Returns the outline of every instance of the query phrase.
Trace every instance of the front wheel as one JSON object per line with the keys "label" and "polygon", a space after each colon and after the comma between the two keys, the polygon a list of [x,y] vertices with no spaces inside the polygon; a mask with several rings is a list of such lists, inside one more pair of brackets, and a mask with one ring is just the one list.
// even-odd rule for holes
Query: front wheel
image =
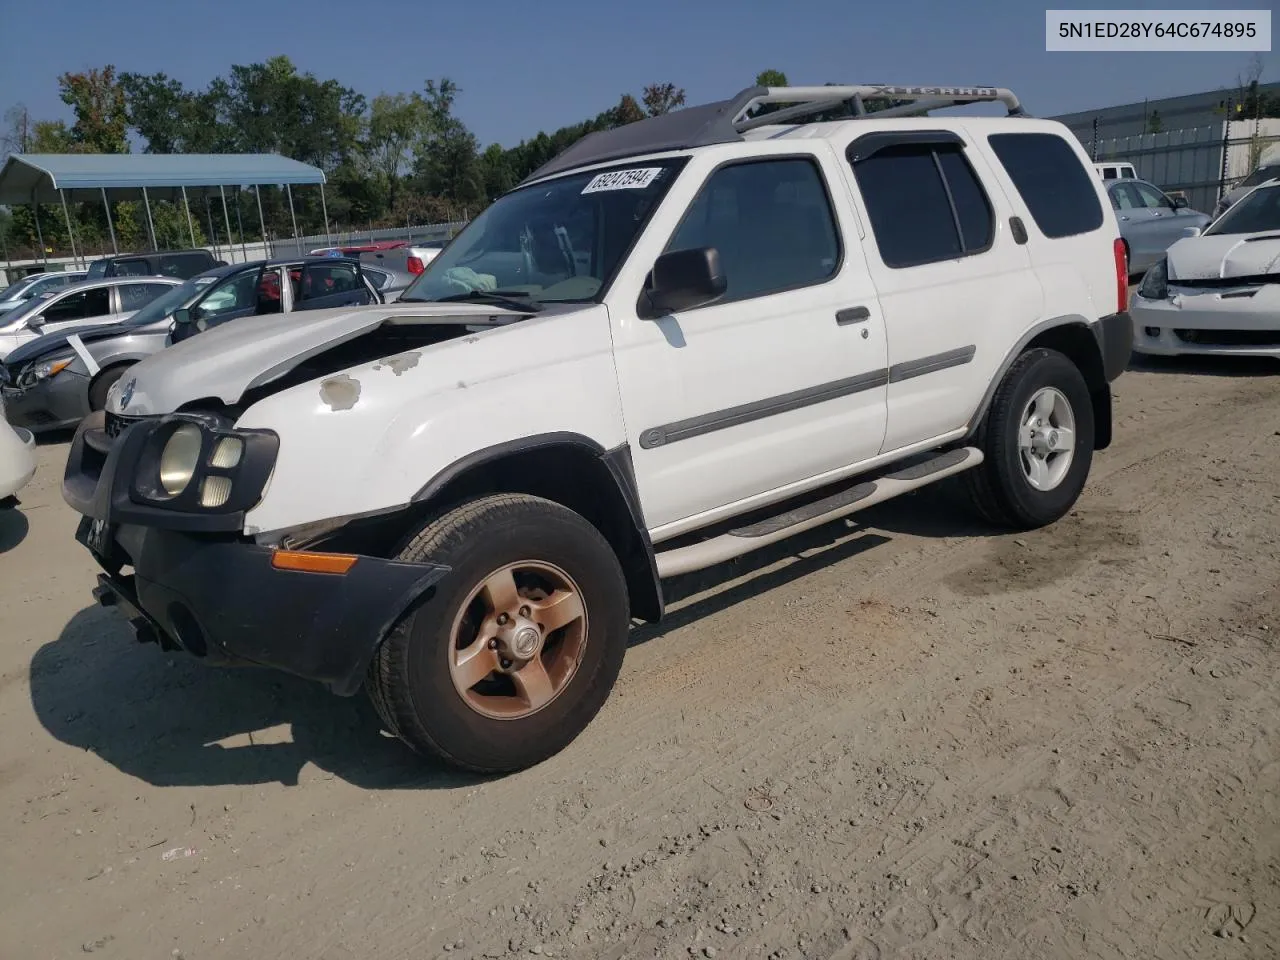
{"label": "front wheel", "polygon": [[405,560],[438,562],[452,569],[432,595],[391,630],[372,662],[366,683],[372,702],[389,730],[415,750],[470,770],[487,773],[509,772],[536,764],[566,747],[589,724],[604,703],[620,671],[629,629],[628,593],[620,563],[605,538],[583,517],[553,502],[529,496],[502,494],[472,500],[428,523],[398,557]]}
{"label": "front wheel", "polygon": [[1094,445],[1093,405],[1084,377],[1074,362],[1058,351],[1037,347],[1021,355],[1013,364],[997,390],[976,440],[986,456],[983,464],[967,473],[970,495],[979,512],[990,521],[1002,525],[1029,530],[1052,523],[1067,513],[1074,505],[1082,491],[1090,469]]}
{"label": "front wheel", "polygon": [[96,412],[104,409],[106,404],[107,396],[111,388],[126,372],[132,364],[120,364],[101,371],[90,384],[88,399],[91,412]]}

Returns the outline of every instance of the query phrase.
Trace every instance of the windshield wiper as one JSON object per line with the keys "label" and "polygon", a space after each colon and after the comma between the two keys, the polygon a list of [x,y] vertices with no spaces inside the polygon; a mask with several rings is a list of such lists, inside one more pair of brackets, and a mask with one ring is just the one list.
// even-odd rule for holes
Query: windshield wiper
{"label": "windshield wiper", "polygon": [[538,312],[544,309],[543,305],[531,299],[520,300],[515,298],[532,298],[530,292],[514,290],[507,291],[501,290],[488,291],[482,290],[472,290],[466,292],[438,298],[434,301],[424,302],[485,302],[522,312]]}

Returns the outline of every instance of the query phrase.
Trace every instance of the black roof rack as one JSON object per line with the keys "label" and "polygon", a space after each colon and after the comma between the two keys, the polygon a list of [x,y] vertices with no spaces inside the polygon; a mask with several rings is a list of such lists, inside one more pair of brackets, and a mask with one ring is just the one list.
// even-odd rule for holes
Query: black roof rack
{"label": "black roof rack", "polygon": [[[887,117],[921,115],[937,109],[981,102],[1004,102],[1010,116],[1025,116],[1017,97],[1009,89],[990,87],[859,85],[834,85],[813,87],[747,87],[731,99],[687,108],[610,129],[591,133],[571,145],[524,180],[525,184],[580,166],[645,154],[687,149],[714,144],[741,141],[746,130],[805,117],[848,104],[855,116]],[[900,106],[868,112],[864,101],[880,99],[913,101]],[[747,116],[754,107],[767,103],[791,105],[759,116]]]}

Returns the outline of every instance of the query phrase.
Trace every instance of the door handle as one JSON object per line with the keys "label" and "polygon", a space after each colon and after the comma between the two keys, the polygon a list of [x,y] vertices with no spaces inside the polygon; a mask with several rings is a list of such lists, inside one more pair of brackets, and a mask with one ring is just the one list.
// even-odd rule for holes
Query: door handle
{"label": "door handle", "polygon": [[864,322],[870,318],[870,311],[864,306],[859,306],[838,311],[836,314],[836,323],[841,326]]}

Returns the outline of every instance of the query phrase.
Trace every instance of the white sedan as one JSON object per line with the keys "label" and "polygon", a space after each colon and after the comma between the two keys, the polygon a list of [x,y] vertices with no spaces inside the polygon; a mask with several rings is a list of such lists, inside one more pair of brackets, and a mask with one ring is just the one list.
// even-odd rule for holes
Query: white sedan
{"label": "white sedan", "polygon": [[30,480],[36,469],[35,441],[31,432],[24,429],[12,427],[4,417],[3,400],[0,398],[0,509],[16,505],[15,495]]}
{"label": "white sedan", "polygon": [[1134,351],[1157,355],[1231,355],[1280,357],[1280,180],[1272,180],[1254,189],[1200,234],[1193,232],[1169,247],[1164,258],[1147,271],[1129,308],[1135,329]]}

